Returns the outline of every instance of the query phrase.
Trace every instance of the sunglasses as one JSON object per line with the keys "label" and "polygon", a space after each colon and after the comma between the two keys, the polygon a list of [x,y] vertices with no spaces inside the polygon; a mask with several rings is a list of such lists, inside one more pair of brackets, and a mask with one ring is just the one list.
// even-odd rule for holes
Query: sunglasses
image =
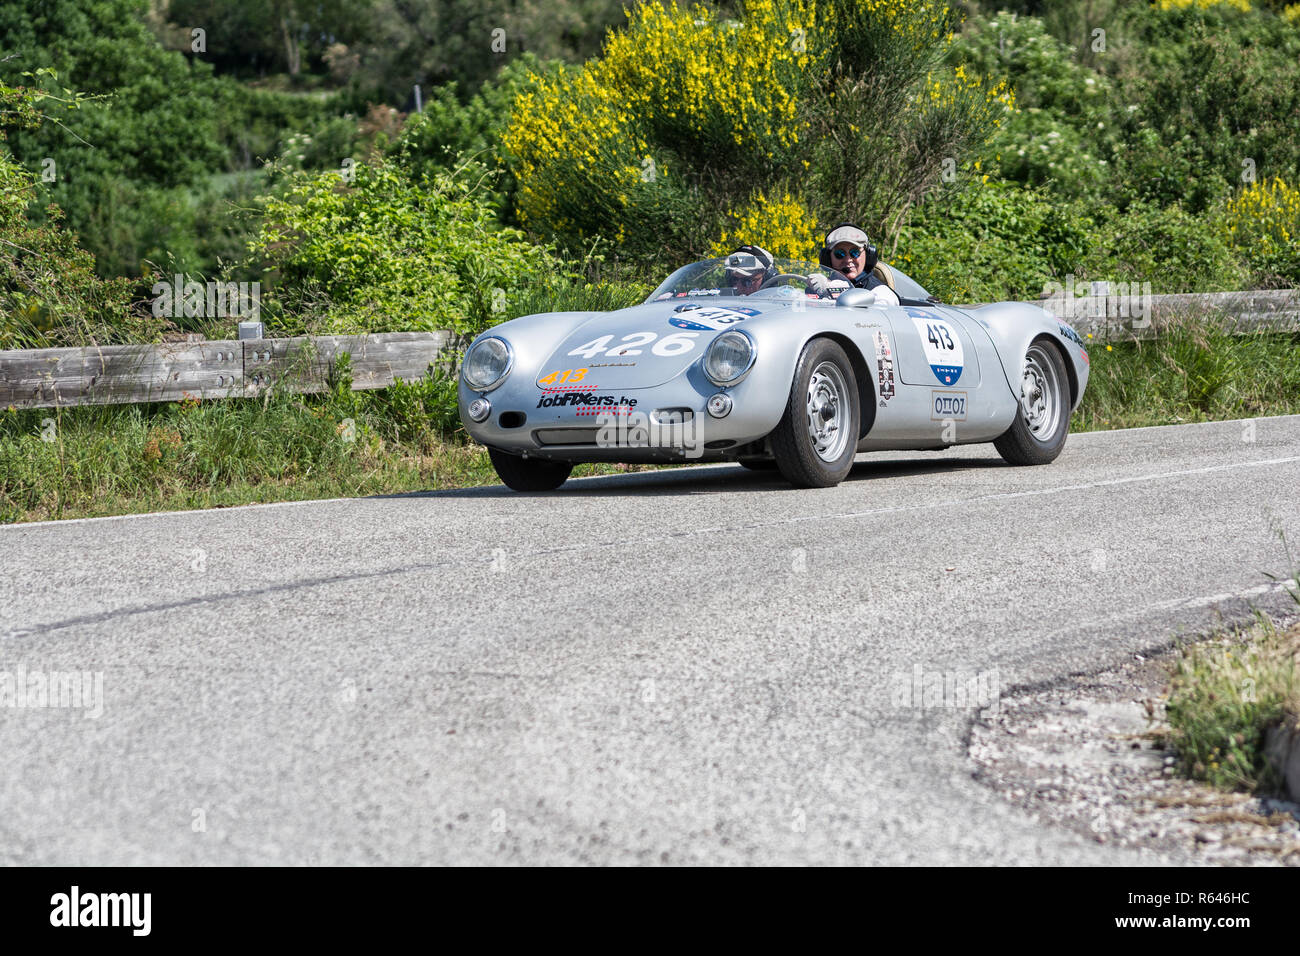
{"label": "sunglasses", "polygon": [[855,260],[859,258],[862,253],[862,249],[857,249],[850,251],[839,249],[834,249],[834,256],[839,259],[851,258]]}

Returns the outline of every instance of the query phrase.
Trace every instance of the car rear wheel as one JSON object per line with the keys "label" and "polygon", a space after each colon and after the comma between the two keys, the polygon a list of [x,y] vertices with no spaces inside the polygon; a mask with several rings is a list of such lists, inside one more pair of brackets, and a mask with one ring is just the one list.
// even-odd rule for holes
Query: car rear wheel
{"label": "car rear wheel", "polygon": [[997,451],[1007,462],[1017,465],[1037,465],[1050,463],[1058,457],[1064,446],[1068,433],[1071,401],[1065,360],[1056,346],[1043,338],[1031,344],[1026,353],[1023,367],[1019,408],[1015,420],[1007,431],[994,442]]}
{"label": "car rear wheel", "polygon": [[851,363],[843,349],[831,339],[818,338],[806,346],[797,364],[786,409],[780,422],[771,437],[771,445],[777,466],[784,477],[797,487],[830,487],[842,481],[851,470],[856,450],[860,418],[857,384]]}
{"label": "car rear wheel", "polygon": [[524,457],[507,453],[494,448],[488,448],[489,455],[496,472],[504,484],[515,491],[530,492],[556,490],[568,479],[573,467],[571,463]]}

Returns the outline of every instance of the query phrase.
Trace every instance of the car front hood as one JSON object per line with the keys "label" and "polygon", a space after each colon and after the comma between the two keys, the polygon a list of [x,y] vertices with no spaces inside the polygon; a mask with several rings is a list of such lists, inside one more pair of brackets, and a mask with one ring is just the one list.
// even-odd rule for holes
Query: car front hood
{"label": "car front hood", "polygon": [[788,308],[782,301],[699,297],[688,300],[677,298],[594,315],[582,323],[560,343],[538,370],[537,388],[549,393],[598,392],[655,387],[675,378],[701,358],[710,341],[722,330],[743,326],[744,321],[764,312]]}

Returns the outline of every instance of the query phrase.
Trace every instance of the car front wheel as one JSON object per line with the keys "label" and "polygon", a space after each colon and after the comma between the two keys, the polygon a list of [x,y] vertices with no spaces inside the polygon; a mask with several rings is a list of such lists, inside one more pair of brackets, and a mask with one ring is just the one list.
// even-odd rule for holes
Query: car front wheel
{"label": "car front wheel", "polygon": [[489,455],[496,472],[504,484],[515,491],[530,492],[556,490],[568,479],[573,467],[571,463],[524,457],[507,453],[494,448],[488,448]]}
{"label": "car front wheel", "polygon": [[831,487],[842,481],[852,468],[857,444],[860,416],[856,378],[851,363],[843,349],[831,339],[818,338],[806,346],[797,364],[785,413],[771,437],[771,445],[777,466],[784,477],[797,487]]}
{"label": "car front wheel", "polygon": [[1016,417],[1010,428],[994,442],[997,451],[1008,462],[1015,465],[1042,465],[1055,460],[1063,449],[1068,433],[1071,401],[1065,361],[1058,349],[1045,339],[1032,342],[1026,353],[1022,375],[1020,401]]}

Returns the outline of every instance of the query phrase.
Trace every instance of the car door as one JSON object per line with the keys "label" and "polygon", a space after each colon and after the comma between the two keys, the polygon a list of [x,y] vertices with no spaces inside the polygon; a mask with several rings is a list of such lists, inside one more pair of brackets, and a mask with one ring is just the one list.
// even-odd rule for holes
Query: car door
{"label": "car door", "polygon": [[983,369],[999,369],[991,338],[969,313],[947,306],[910,306],[887,307],[890,331],[887,360],[896,386],[879,406],[868,440],[859,447],[931,447],[947,444],[989,440],[1002,432],[1006,401],[990,401],[983,387]]}

